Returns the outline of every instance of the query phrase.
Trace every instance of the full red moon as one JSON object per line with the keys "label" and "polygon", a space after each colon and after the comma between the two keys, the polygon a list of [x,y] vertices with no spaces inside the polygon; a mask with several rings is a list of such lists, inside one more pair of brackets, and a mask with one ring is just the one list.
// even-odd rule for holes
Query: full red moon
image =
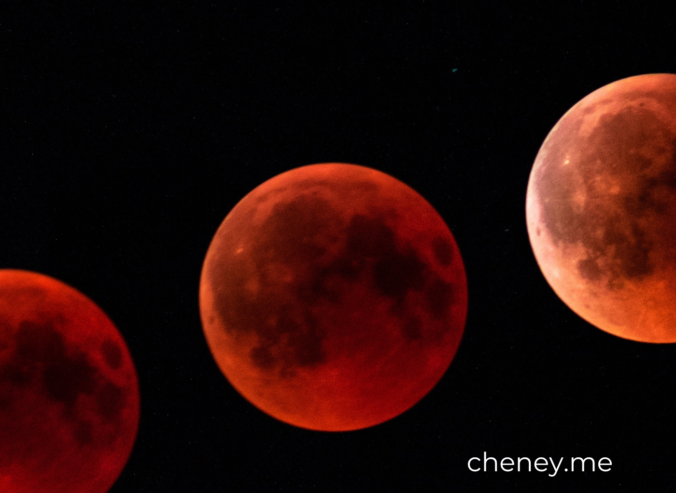
{"label": "full red moon", "polygon": [[442,377],[454,357],[464,329],[467,307],[467,288],[464,267],[456,242],[442,218],[425,199],[405,184],[384,173],[361,166],[331,163],[306,166],[280,174],[256,188],[239,202],[221,224],[206,254],[200,286],[200,308],[205,335],[215,360],[228,380],[247,400],[266,413],[286,423],[313,430],[340,431],[360,429],[382,423],[406,411],[426,395]]}
{"label": "full red moon", "polygon": [[125,343],[110,319],[87,297],[63,283],[45,275],[20,270],[0,270],[0,491],[6,493],[106,493],[119,476],[131,452],[136,436],[139,419],[139,391],[136,371]]}
{"label": "full red moon", "polygon": [[535,256],[547,280],[559,297],[580,316],[604,331],[631,340],[656,343],[676,343],[676,74],[651,74],[622,79],[601,88],[581,100],[562,117],[546,138],[535,160],[528,187],[526,209],[528,232]]}

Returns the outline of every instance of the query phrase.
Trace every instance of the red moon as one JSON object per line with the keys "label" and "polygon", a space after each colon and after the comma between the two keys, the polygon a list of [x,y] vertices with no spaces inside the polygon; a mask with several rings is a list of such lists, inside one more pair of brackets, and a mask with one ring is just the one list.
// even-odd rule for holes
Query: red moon
{"label": "red moon", "polygon": [[62,282],[40,274],[17,270],[0,270],[0,491],[6,493],[106,493],[119,476],[130,454],[136,437],[139,419],[139,392],[136,371],[124,341],[108,317],[87,297]]}
{"label": "red moon", "polygon": [[601,88],[581,100],[564,115],[548,135],[537,156],[529,180],[526,209],[528,233],[538,263],[546,279],[560,298],[581,317],[602,330],[626,339],[655,343],[676,343],[676,74],[651,74],[622,79]]}
{"label": "red moon", "polygon": [[452,362],[464,330],[467,307],[467,287],[463,263],[456,242],[443,220],[427,201],[407,185],[382,172],[356,165],[331,163],[306,166],[288,171],[267,181],[243,198],[223,221],[210,246],[204,263],[200,286],[200,308],[205,335],[216,362],[230,383],[251,403],[276,419],[303,428],[325,431],[345,431],[369,427],[391,419],[413,406],[435,386]]}

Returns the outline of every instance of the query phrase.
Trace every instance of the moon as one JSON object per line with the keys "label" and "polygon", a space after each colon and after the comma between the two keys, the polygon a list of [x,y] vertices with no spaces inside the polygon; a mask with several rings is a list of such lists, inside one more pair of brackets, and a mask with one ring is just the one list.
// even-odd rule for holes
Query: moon
{"label": "moon", "polygon": [[345,431],[371,427],[399,415],[421,400],[441,378],[454,358],[464,330],[467,308],[467,286],[463,263],[453,235],[435,209],[413,189],[384,173],[358,165],[329,163],[305,166],[285,172],[260,185],[240,201],[222,222],[206,254],[200,284],[200,308],[205,336],[215,360],[226,378],[245,398],[262,411],[286,423],[308,429],[326,431]]}
{"label": "moon", "polygon": [[0,270],[0,491],[10,493],[105,493],[113,485],[128,460],[136,437],[139,420],[139,390],[135,368],[125,343],[112,322],[92,301],[76,290],[51,277],[22,270]]}
{"label": "moon", "polygon": [[537,155],[529,180],[526,203],[527,228],[535,257],[545,277],[558,296],[576,313],[595,326],[611,334],[631,340],[654,343],[676,343],[676,182],[676,74],[651,74],[626,78],[602,87],[581,100],[562,117],[548,135]]}

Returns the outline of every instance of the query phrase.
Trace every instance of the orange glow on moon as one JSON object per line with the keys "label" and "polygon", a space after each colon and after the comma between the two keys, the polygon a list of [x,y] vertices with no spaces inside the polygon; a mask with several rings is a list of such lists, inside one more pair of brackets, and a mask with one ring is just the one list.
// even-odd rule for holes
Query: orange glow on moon
{"label": "orange glow on moon", "polygon": [[105,493],[113,485],[128,460],[136,437],[139,419],[139,392],[136,371],[124,341],[110,320],[92,301],[76,290],[52,278],[37,273],[15,270],[0,270],[0,490],[4,493]]}
{"label": "orange glow on moon", "polygon": [[360,166],[334,163],[305,166],[283,173],[260,185],[237,204],[221,224],[206,254],[200,286],[200,307],[205,336],[216,362],[231,384],[250,402],[269,415],[298,427],[327,431],[353,430],[373,426],[401,414],[422,399],[436,384],[452,362],[464,330],[467,307],[467,288],[464,267],[456,242],[443,220],[427,201],[408,186],[381,172]]}
{"label": "orange glow on moon", "polygon": [[546,138],[535,160],[528,186],[526,210],[529,236],[537,261],[547,280],[557,294],[569,307],[586,320],[604,331],[631,340],[656,343],[676,343],[676,74],[652,74],[623,79],[598,89],[573,106],[559,121]]}

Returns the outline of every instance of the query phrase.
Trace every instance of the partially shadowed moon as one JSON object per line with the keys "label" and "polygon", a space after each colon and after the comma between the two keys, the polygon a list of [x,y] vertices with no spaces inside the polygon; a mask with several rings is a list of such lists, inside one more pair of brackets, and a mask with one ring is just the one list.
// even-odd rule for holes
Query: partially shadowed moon
{"label": "partially shadowed moon", "polygon": [[527,195],[527,226],[535,256],[548,282],[563,301],[584,319],[609,333],[632,340],[657,343],[676,342],[676,74],[655,74],[627,78],[602,87],[581,100],[566,113],[548,135],[537,156],[530,178]]}
{"label": "partially shadowed moon", "polygon": [[217,363],[231,384],[255,406],[281,421],[309,429],[331,431],[352,430],[377,425],[404,412],[426,395],[441,378],[456,353],[464,328],[467,306],[467,288],[463,263],[454,238],[439,214],[419,194],[394,178],[376,170],[349,164],[319,164],[294,169],[265,182],[242,199],[224,220],[211,243],[203,267],[200,289],[200,307],[205,335]]}
{"label": "partially shadowed moon", "polygon": [[111,321],[92,301],[74,289],[50,277],[26,271],[0,270],[0,490],[4,493],[103,493],[109,490],[124,467],[134,445],[139,419],[139,392],[136,372],[126,345]]}

